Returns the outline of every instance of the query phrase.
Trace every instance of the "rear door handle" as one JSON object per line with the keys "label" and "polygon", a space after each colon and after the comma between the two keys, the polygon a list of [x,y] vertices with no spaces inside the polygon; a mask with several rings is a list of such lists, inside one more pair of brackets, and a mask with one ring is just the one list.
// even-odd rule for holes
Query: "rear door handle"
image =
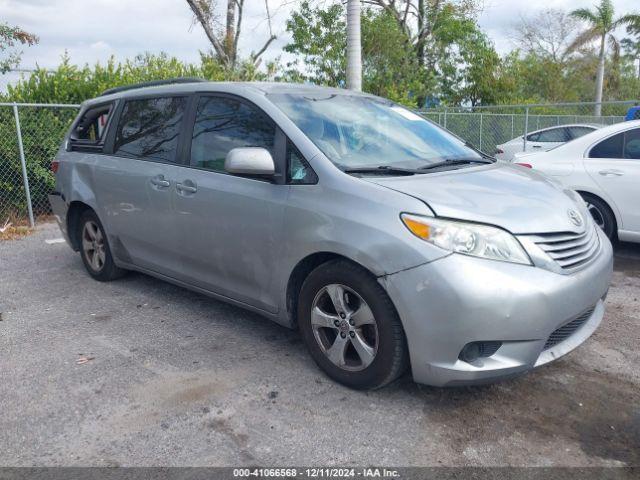
{"label": "rear door handle", "polygon": [[539,146],[541,145],[533,145],[532,148],[538,148],[538,149],[543,147]]}
{"label": "rear door handle", "polygon": [[197,187],[195,183],[189,180],[184,181],[186,182],[176,184],[176,190],[181,193],[193,194],[197,192]]}
{"label": "rear door handle", "polygon": [[608,170],[602,170],[598,172],[600,175],[605,176],[621,176],[625,174],[621,171],[616,169],[610,169]]}
{"label": "rear door handle", "polygon": [[156,176],[151,178],[150,181],[151,184],[159,188],[167,188],[170,186],[170,182],[165,179],[163,175],[158,175]]}

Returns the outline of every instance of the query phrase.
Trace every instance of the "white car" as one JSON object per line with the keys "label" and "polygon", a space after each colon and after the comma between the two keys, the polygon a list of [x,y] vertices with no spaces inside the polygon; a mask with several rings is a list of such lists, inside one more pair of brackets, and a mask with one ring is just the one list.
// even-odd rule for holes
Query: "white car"
{"label": "white car", "polygon": [[527,134],[526,150],[523,136],[520,136],[500,145],[497,145],[495,155],[497,159],[505,161],[513,161],[515,154],[521,152],[528,152],[547,151],[560,145],[594,131],[601,127],[600,125],[582,124],[569,124],[541,129]]}
{"label": "white car", "polygon": [[640,119],[607,126],[549,151],[540,153],[516,155],[515,162],[519,164],[547,174],[565,186],[578,192],[584,199],[595,221],[612,240],[617,236],[622,241],[640,242]]}

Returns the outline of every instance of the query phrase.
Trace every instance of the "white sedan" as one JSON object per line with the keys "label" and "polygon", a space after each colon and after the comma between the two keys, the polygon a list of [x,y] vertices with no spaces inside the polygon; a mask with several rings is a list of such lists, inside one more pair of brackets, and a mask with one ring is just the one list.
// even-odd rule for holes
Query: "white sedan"
{"label": "white sedan", "polygon": [[562,144],[592,132],[600,128],[600,125],[583,124],[568,124],[541,129],[527,134],[526,150],[523,136],[515,138],[496,147],[495,157],[500,160],[507,161],[513,161],[514,154],[521,152],[529,152],[546,151],[556,147]]}
{"label": "white sedan", "polygon": [[635,120],[604,127],[549,151],[535,154],[518,154],[514,161],[519,164],[547,174],[565,186],[581,194],[596,222],[611,239],[617,237],[622,241],[640,242],[640,120]]}

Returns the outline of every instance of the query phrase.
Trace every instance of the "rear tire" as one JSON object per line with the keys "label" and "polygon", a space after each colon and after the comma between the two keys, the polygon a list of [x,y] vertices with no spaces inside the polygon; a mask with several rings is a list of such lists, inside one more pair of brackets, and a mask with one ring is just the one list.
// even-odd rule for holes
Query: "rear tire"
{"label": "rear tire", "polygon": [[300,331],[312,357],[320,368],[332,379],[354,389],[374,389],[382,387],[398,378],[408,367],[408,349],[404,332],[397,312],[386,292],[369,272],[350,262],[343,260],[334,260],[321,265],[311,272],[302,285],[298,305],[298,319]]}
{"label": "rear tire", "polygon": [[600,198],[587,193],[580,193],[587,205],[587,208],[591,214],[594,221],[603,231],[608,238],[613,241],[617,238],[617,226],[614,214],[609,206]]}
{"label": "rear tire", "polygon": [[90,276],[96,280],[101,281],[110,281],[122,277],[127,271],[116,266],[111,253],[106,233],[99,219],[93,210],[86,210],[80,217],[78,237],[81,257],[85,267]]}

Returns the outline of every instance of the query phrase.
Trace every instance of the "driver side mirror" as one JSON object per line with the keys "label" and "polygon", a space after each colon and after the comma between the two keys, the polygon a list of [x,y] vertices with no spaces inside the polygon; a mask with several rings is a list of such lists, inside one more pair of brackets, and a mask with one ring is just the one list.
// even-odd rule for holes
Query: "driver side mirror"
{"label": "driver side mirror", "polygon": [[235,148],[229,151],[226,156],[224,166],[225,171],[232,174],[243,175],[274,175],[275,171],[275,166],[274,161],[270,153],[267,149],[259,147],[243,147],[241,148]]}

